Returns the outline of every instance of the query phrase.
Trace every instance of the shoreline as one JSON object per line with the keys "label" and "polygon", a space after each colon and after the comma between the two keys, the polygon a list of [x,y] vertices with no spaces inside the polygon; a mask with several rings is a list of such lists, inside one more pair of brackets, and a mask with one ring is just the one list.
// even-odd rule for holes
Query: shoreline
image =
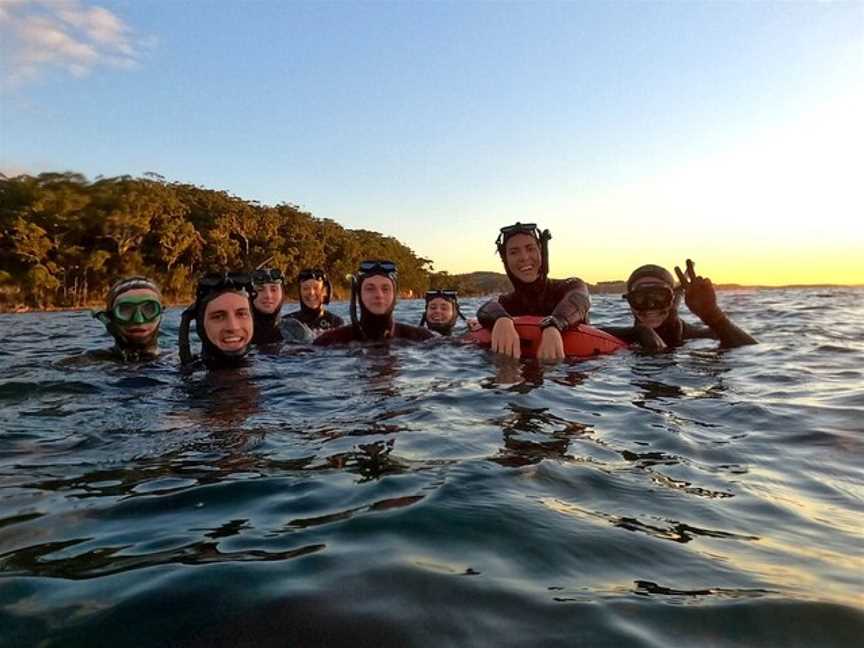
{"label": "shoreline", "polygon": [[[864,289],[864,284],[797,284],[778,286],[772,286],[728,284],[715,285],[715,289],[721,292],[775,290],[809,290],[832,289]],[[54,306],[46,308],[34,308],[19,304],[8,306],[0,304],[0,314],[15,314],[88,311],[104,308],[104,301],[81,306]],[[601,285],[592,287],[591,294],[624,294],[621,288]],[[167,302],[162,304],[168,308],[182,307],[190,304],[189,300],[180,302]],[[473,298],[491,296],[491,294],[480,294],[476,295],[460,295],[460,298]],[[298,304],[300,300],[293,299],[284,301],[284,305]],[[403,295],[399,299],[422,299],[422,297],[407,297]],[[346,299],[334,299],[335,303],[348,300]],[[602,282],[605,284],[616,284],[620,282]]]}

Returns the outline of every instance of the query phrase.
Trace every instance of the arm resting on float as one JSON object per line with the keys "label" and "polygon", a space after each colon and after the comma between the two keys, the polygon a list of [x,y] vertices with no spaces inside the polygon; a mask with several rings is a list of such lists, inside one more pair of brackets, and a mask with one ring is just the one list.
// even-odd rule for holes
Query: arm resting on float
{"label": "arm resting on float", "polygon": [[487,302],[481,306],[477,313],[477,318],[479,322],[483,327],[491,330],[500,318],[507,318],[511,317],[501,304],[496,298]]}
{"label": "arm resting on float", "polygon": [[587,322],[588,314],[591,304],[590,295],[586,284],[580,279],[572,279],[567,281],[567,291],[559,302],[555,307],[551,315],[567,327],[574,326],[580,323]]}

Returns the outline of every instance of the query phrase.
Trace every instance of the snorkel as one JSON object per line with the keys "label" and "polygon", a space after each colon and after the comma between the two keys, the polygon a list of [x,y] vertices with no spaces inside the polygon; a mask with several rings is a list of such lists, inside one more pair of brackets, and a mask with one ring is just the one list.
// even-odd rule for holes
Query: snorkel
{"label": "snorkel", "polygon": [[121,279],[112,285],[106,297],[106,309],[102,311],[91,311],[92,316],[99,320],[114,339],[116,348],[125,360],[139,360],[158,355],[158,337],[162,311],[162,294],[156,283],[146,277],[135,276]]}
{"label": "snorkel", "polygon": [[[495,242],[497,251],[503,263],[506,274],[517,292],[530,288],[541,287],[545,285],[549,270],[549,262],[548,243],[551,238],[551,234],[548,229],[541,231],[535,223],[522,223],[518,222],[513,225],[501,228],[499,235]],[[540,266],[537,279],[531,283],[527,283],[519,279],[512,271],[507,260],[507,241],[514,236],[520,234],[528,235],[535,239],[540,250]]]}
{"label": "snorkel", "polygon": [[196,301],[182,312],[179,334],[179,342],[181,363],[185,365],[196,360],[191,351],[189,339],[190,323],[195,320],[197,334],[201,342],[201,358],[208,368],[234,367],[239,365],[241,360],[248,352],[251,342],[253,327],[249,336],[242,348],[235,350],[228,350],[221,348],[208,336],[205,324],[205,318],[208,304],[228,293],[242,295],[248,302],[249,310],[253,313],[253,304],[256,294],[251,276],[246,273],[229,272],[225,273],[213,273],[206,275],[200,279],[196,289]]}
{"label": "snorkel", "polygon": [[[351,278],[350,316],[355,335],[360,340],[382,340],[391,336],[394,324],[393,315],[396,306],[398,287],[398,271],[395,263],[384,260],[368,260],[360,263],[359,269]],[[364,302],[362,295],[363,283],[369,279],[376,276],[384,277],[391,283],[393,294],[392,301],[386,312],[380,314],[372,313]]]}
{"label": "snorkel", "polygon": [[[425,306],[423,314],[418,325],[422,327],[424,326],[433,331],[445,336],[450,335],[459,317],[464,321],[467,321],[459,308],[457,291],[449,290],[431,290],[426,292],[425,297]],[[436,299],[444,299],[452,305],[453,314],[449,321],[445,322],[430,322],[427,317],[429,304]]]}

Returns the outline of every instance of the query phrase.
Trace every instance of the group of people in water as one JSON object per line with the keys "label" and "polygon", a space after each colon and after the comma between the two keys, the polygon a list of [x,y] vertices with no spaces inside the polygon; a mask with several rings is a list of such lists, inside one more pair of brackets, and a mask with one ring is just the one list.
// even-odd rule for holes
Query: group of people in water
{"label": "group of people in water", "polygon": [[[395,263],[385,260],[363,261],[351,278],[350,324],[327,309],[332,293],[332,285],[324,269],[303,269],[295,279],[300,308],[282,317],[281,313],[286,296],[286,279],[277,268],[260,268],[252,272],[207,273],[197,284],[195,302],[182,312],[180,327],[180,360],[185,366],[203,365],[210,369],[238,366],[251,347],[294,343],[326,346],[354,342],[378,342],[396,338],[418,341],[452,334],[461,318],[470,330],[484,328],[490,330],[492,351],[519,359],[521,343],[513,318],[525,315],[540,316],[541,342],[536,356],[543,362],[564,359],[563,335],[569,329],[589,322],[591,300],[587,285],[579,278],[559,280],[549,278],[549,232],[531,224],[518,223],[501,229],[495,245],[514,290],[484,303],[478,310],[476,320],[464,317],[455,290],[431,290],[425,294],[425,309],[418,326],[397,322],[394,315],[398,294],[398,273]],[[642,265],[629,276],[624,296],[635,319],[630,327],[598,327],[628,343],[650,351],[679,346],[691,338],[715,338],[728,348],[757,342],[731,321],[719,307],[711,280],[696,275],[693,262],[688,259],[685,272],[676,266],[678,284],[668,270],[656,265]],[[94,313],[116,341],[109,355],[122,361],[137,362],[154,359],[158,354],[158,338],[163,309],[162,295],[157,284],[144,276],[119,279],[108,292],[105,310]],[[688,309],[702,321],[700,326],[689,324],[677,315],[682,297]],[[189,337],[192,320],[202,347],[199,354],[192,354]]]}

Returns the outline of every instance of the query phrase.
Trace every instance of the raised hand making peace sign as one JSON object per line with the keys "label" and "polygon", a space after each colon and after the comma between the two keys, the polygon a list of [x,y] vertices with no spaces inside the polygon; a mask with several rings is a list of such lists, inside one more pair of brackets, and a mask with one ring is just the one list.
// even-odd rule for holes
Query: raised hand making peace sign
{"label": "raised hand making peace sign", "polygon": [[709,325],[723,316],[718,306],[715,291],[711,279],[696,275],[693,260],[686,259],[686,276],[677,265],[675,270],[685,297],[685,302],[688,308],[704,322]]}

